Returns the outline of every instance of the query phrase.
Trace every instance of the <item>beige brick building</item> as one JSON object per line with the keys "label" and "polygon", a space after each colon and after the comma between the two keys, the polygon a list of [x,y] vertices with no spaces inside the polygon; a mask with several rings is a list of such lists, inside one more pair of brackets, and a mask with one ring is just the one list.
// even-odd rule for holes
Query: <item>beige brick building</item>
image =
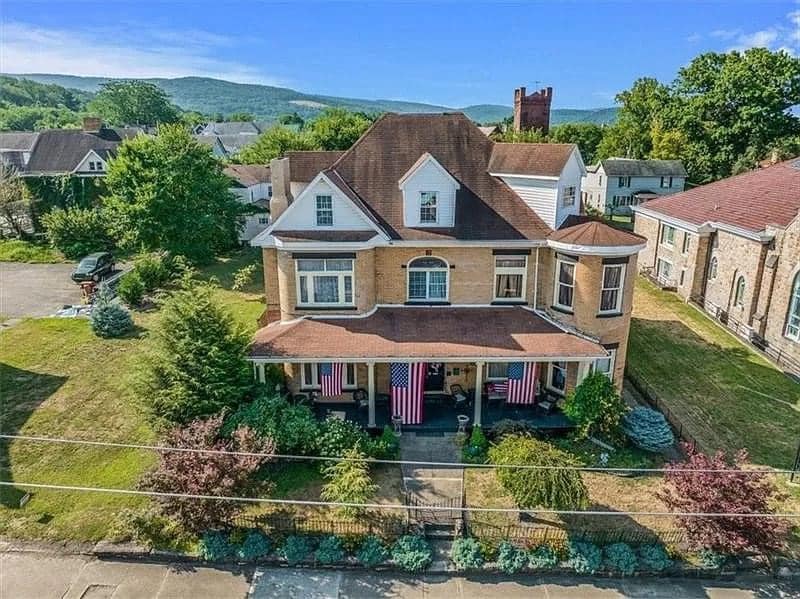
{"label": "beige brick building", "polygon": [[291,153],[271,164],[273,188],[272,225],[252,242],[263,249],[267,308],[250,350],[259,377],[267,364],[279,364],[287,374],[290,391],[311,394],[317,402],[339,413],[363,404],[365,424],[376,428],[398,413],[407,424],[425,425],[437,402],[451,401],[473,422],[482,425],[490,413],[516,418],[552,418],[558,401],[590,371],[599,369],[620,387],[624,370],[637,253],[645,246],[643,238],[579,217],[580,182],[584,169],[577,147],[565,144],[495,144],[461,114],[438,115],[385,115],[347,153]]}
{"label": "beige brick building", "polygon": [[651,202],[636,208],[635,231],[647,239],[647,246],[639,255],[639,268],[668,288],[674,288],[679,295],[700,305],[712,316],[764,351],[786,370],[800,373],[800,205],[800,159],[794,159]]}

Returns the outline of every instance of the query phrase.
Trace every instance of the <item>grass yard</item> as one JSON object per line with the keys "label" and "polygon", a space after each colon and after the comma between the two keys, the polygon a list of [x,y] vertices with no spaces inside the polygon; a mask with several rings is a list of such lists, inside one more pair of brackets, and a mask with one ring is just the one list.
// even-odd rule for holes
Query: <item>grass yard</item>
{"label": "grass yard", "polygon": [[639,276],[636,281],[633,316],[626,367],[636,376],[645,380],[654,388],[660,398],[707,451],[747,449],[753,463],[780,468],[790,468],[800,439],[800,386],[701,312],[671,293],[661,291]]}
{"label": "grass yard", "polygon": [[0,262],[47,263],[60,263],[66,261],[64,257],[57,251],[45,245],[32,243],[32,242],[21,240],[12,239],[8,240],[0,240]]}

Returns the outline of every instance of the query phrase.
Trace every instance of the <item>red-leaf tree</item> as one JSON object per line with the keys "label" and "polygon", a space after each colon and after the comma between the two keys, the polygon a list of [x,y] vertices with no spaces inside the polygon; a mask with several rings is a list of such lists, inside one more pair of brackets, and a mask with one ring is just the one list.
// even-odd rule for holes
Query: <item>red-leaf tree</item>
{"label": "red-leaf tree", "polygon": [[[168,447],[215,450],[221,453],[162,451],[158,468],[145,477],[142,487],[155,492],[223,496],[240,496],[247,493],[254,473],[271,458],[267,456],[255,456],[226,453],[236,451],[271,454],[275,452],[272,441],[260,439],[249,427],[238,427],[229,439],[220,437],[223,414],[202,420],[197,419],[182,427],[175,428],[166,436],[165,443]],[[156,498],[164,514],[177,520],[188,530],[200,532],[223,525],[243,507],[241,502],[210,499],[192,499],[176,497],[160,497]]]}
{"label": "red-leaf tree", "polygon": [[746,450],[738,451],[730,461],[722,451],[710,456],[694,451],[686,445],[687,461],[671,463],[667,468],[664,488],[656,494],[672,511],[688,513],[723,513],[731,515],[722,517],[682,516],[677,517],[678,524],[687,531],[690,546],[695,549],[708,549],[727,554],[734,554],[744,551],[766,551],[780,549],[787,530],[787,524],[778,518],[746,516],[750,514],[773,512],[770,503],[779,496],[775,486],[765,473],[742,469],[747,460]]}

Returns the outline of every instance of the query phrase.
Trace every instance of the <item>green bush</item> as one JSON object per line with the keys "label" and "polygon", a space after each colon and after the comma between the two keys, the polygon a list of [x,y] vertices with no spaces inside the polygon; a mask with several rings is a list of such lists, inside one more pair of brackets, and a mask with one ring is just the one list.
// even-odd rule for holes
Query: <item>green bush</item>
{"label": "green bush", "polygon": [[357,447],[364,451],[370,447],[368,434],[356,423],[348,420],[343,420],[330,416],[322,423],[318,439],[319,443],[319,455],[330,457],[342,456],[346,450]]}
{"label": "green bush", "polygon": [[394,459],[398,457],[399,453],[399,441],[397,436],[389,425],[385,425],[380,436],[370,441],[367,453],[372,457],[379,459]]}
{"label": "green bush", "polygon": [[130,312],[121,305],[112,301],[111,292],[104,287],[101,291],[97,302],[93,307],[91,313],[90,321],[93,332],[99,337],[108,338],[116,338],[121,337],[133,330],[134,324]]}
{"label": "green bush", "polygon": [[566,564],[580,574],[593,574],[601,568],[602,562],[602,553],[599,547],[592,543],[588,542],[573,542],[569,543],[569,558]]}
{"label": "green bush", "polygon": [[452,561],[459,570],[464,570],[480,568],[484,562],[483,555],[479,543],[473,538],[463,538],[459,537],[453,541],[450,557]]}
{"label": "green bush", "polygon": [[642,570],[653,572],[661,572],[671,567],[673,563],[664,547],[658,544],[641,545],[638,550],[639,561]]}
{"label": "green bush", "polygon": [[[559,469],[530,469],[498,468],[496,475],[502,486],[513,496],[519,508],[547,507],[557,509],[579,509],[585,507],[588,501],[588,493],[579,471]],[[498,465],[569,466],[578,465],[573,458],[549,443],[526,436],[512,434],[504,437],[497,444],[490,448],[488,454],[491,462]]]}
{"label": "green bush", "polygon": [[710,549],[704,549],[699,552],[700,560],[703,566],[707,568],[720,569],[728,560],[728,556]]}
{"label": "green bush", "polygon": [[418,572],[424,570],[432,562],[432,551],[424,537],[413,535],[407,535],[399,538],[395,543],[391,553],[394,561],[401,569],[411,572]]}
{"label": "green bush", "polygon": [[311,553],[313,548],[309,538],[302,536],[293,535],[286,538],[281,548],[280,553],[291,567],[305,560]]}
{"label": "green bush", "polygon": [[636,571],[638,564],[638,559],[636,553],[628,544],[619,542],[609,545],[604,548],[606,566],[612,571],[616,571],[626,576],[630,576]]}
{"label": "green bush", "polygon": [[93,252],[111,249],[114,245],[109,232],[109,226],[106,214],[102,210],[85,208],[74,208],[64,209],[56,208],[43,216],[42,220],[49,242],[68,258],[77,259]]}
{"label": "green bush", "polygon": [[170,279],[170,271],[164,259],[160,254],[154,253],[142,254],[136,257],[133,270],[139,277],[146,291],[151,291],[162,287]]}
{"label": "green bush", "polygon": [[512,574],[517,572],[526,566],[528,562],[528,557],[525,551],[515,546],[508,541],[502,541],[498,547],[497,558],[498,567],[504,572],[508,574]]}
{"label": "green bush", "polygon": [[255,560],[266,556],[270,553],[271,547],[271,543],[269,539],[264,533],[259,530],[249,530],[237,551],[237,556],[241,559],[246,561]]}
{"label": "green bush", "polygon": [[325,537],[321,540],[315,553],[315,557],[316,561],[322,564],[331,564],[341,562],[345,556],[342,540],[338,537],[334,535],[330,535]]}
{"label": "green bush", "polygon": [[237,548],[231,543],[226,535],[220,532],[215,531],[203,534],[200,543],[199,551],[202,558],[208,561],[218,561],[230,558],[236,554]]}
{"label": "green bush", "polygon": [[622,438],[621,419],[628,409],[611,381],[603,372],[592,372],[567,396],[562,411],[578,426],[578,435],[584,437],[598,434],[609,440],[616,441]]}
{"label": "green bush", "polygon": [[462,458],[465,463],[485,463],[487,459],[487,452],[489,443],[480,426],[474,426],[469,440],[462,449]]}
{"label": "green bush", "polygon": [[287,400],[273,392],[265,391],[251,402],[243,405],[226,419],[223,434],[230,434],[237,428],[244,425],[255,431],[260,437],[272,439],[276,445],[276,452],[286,454],[314,455],[316,452],[319,433],[319,424],[308,406],[290,404]]}
{"label": "green bush", "polygon": [[510,419],[503,419],[496,422],[489,430],[489,438],[496,442],[500,440],[504,436],[513,434],[520,435],[526,435],[531,434],[535,431],[530,425],[523,421]]}
{"label": "green bush", "polygon": [[356,555],[359,562],[366,567],[373,567],[379,565],[387,560],[389,556],[389,552],[381,540],[375,536],[368,536],[359,549]]}
{"label": "green bush", "polygon": [[258,269],[258,264],[249,264],[239,269],[234,273],[232,289],[235,291],[244,291],[253,282],[254,276]]}
{"label": "green bush", "polygon": [[117,293],[122,300],[130,306],[138,306],[142,301],[145,291],[145,286],[140,277],[136,271],[132,271],[123,275],[120,279],[117,288]]}
{"label": "green bush", "polygon": [[623,429],[625,433],[637,447],[647,451],[660,452],[673,446],[675,441],[672,431],[663,414],[655,410],[642,406],[638,406],[626,414],[623,418]]}
{"label": "green bush", "polygon": [[139,510],[123,509],[118,515],[111,532],[115,540],[131,540],[139,545],[151,548],[183,550],[194,542],[195,537],[187,531],[175,520],[165,516],[154,506]]}
{"label": "green bush", "polygon": [[[327,482],[323,487],[320,495],[323,500],[340,503],[366,503],[373,497],[378,488],[372,481],[369,474],[369,467],[364,455],[356,446],[343,452],[343,456],[346,460],[329,463],[323,466],[322,472]],[[339,512],[346,517],[352,517],[362,512],[362,508],[348,506],[338,508]]]}
{"label": "green bush", "polygon": [[552,547],[548,545],[540,545],[528,553],[528,564],[531,569],[548,569],[557,566],[559,561],[558,556]]}

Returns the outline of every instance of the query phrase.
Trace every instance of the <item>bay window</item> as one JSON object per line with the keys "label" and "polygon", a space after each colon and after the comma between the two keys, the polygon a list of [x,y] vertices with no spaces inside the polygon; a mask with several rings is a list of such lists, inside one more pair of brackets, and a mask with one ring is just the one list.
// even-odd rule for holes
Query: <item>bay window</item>
{"label": "bay window", "polygon": [[594,371],[605,374],[609,378],[613,380],[613,378],[616,354],[617,350],[615,349],[607,349],[609,356],[595,360],[593,367]]}
{"label": "bay window", "polygon": [[302,258],[296,260],[297,284],[297,298],[299,306],[346,306],[353,305],[353,259],[347,258]]}
{"label": "bay window", "polygon": [[574,298],[575,276],[575,269],[576,265],[574,260],[563,257],[558,257],[556,261],[554,304],[557,308],[572,311]]}
{"label": "bay window", "polygon": [[621,312],[625,269],[625,264],[608,264],[603,266],[602,284],[600,306],[600,313],[604,314]]}
{"label": "bay window", "polygon": [[408,266],[408,301],[446,301],[448,297],[448,264],[439,258],[423,257],[412,260]]}
{"label": "bay window", "polygon": [[524,300],[527,268],[527,256],[495,256],[495,268],[494,275],[495,279],[494,290],[494,299],[497,301],[505,301]]}

